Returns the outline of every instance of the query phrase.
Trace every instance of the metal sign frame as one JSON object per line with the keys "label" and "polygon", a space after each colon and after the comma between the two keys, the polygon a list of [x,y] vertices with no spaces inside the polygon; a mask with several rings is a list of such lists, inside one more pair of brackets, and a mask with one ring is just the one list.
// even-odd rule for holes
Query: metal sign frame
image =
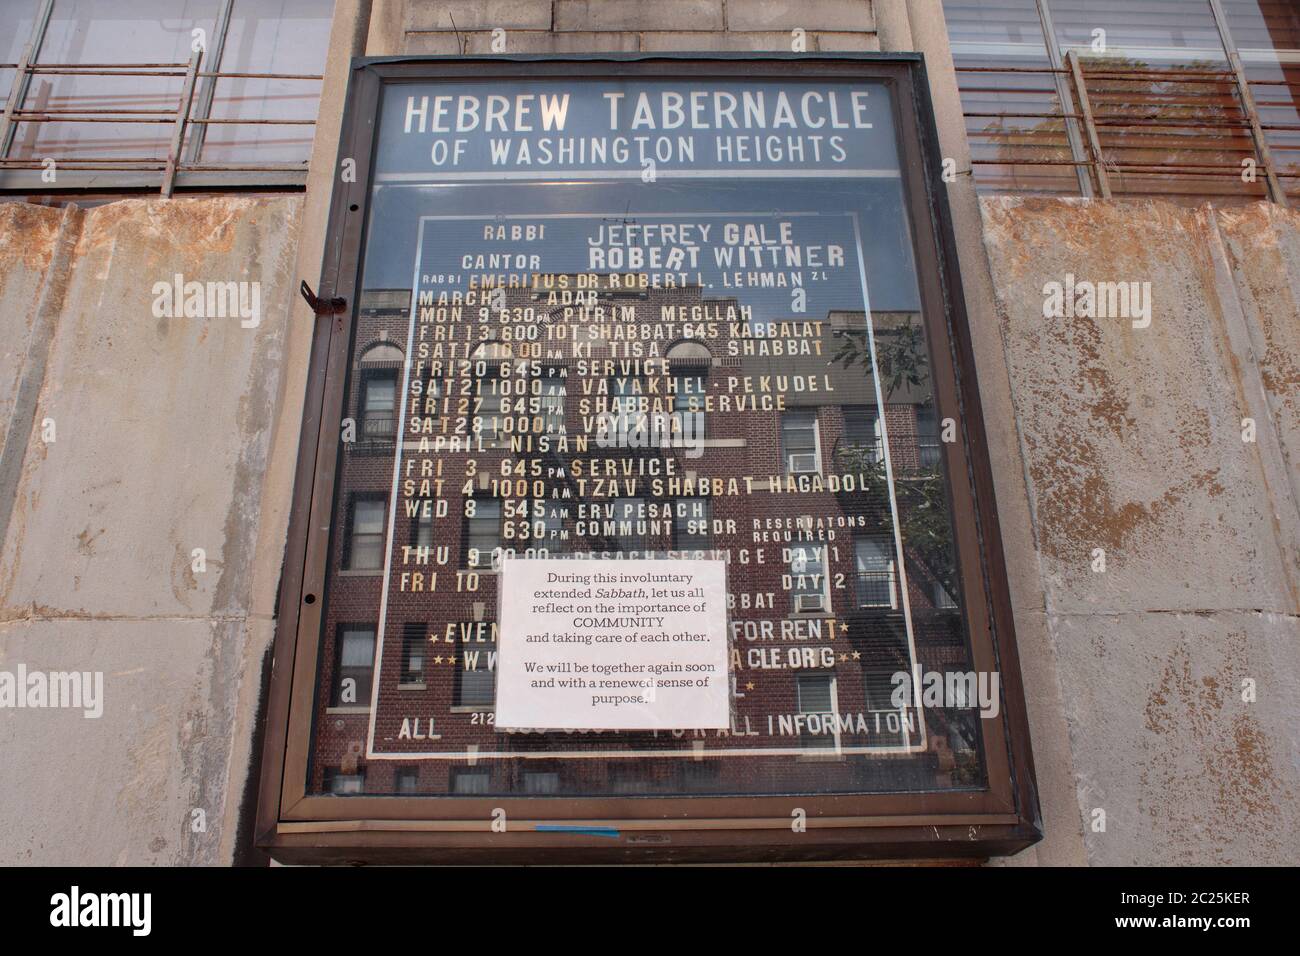
{"label": "metal sign frame", "polygon": [[[866,858],[970,858],[1015,852],[1041,839],[1042,833],[1008,587],[970,337],[925,70],[920,54],[809,55],[604,54],[576,56],[366,58],[354,60],[338,157],[356,161],[355,181],[336,176],[319,295],[347,302],[343,311],[317,313],[265,723],[255,843],[277,859],[292,863],[761,861]],[[380,100],[384,84],[449,79],[499,80],[550,77],[578,81],[628,77],[712,79],[873,79],[889,84],[902,159],[903,200],[911,225],[923,320],[929,341],[936,403],[960,411],[959,441],[943,445],[974,668],[1000,672],[1004,698],[998,715],[980,719],[988,787],[972,790],[786,796],[602,797],[323,796],[306,793],[322,612],[349,347],[356,313]],[[506,812],[506,830],[495,832],[493,811]],[[791,827],[796,809],[806,816],[806,830]]]}

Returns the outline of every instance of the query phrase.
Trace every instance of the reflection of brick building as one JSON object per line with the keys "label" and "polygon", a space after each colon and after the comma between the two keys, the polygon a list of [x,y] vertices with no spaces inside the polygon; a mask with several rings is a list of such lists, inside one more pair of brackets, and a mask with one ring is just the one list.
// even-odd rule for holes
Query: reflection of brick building
{"label": "reflection of brick building", "polygon": [[[508,289],[502,306],[529,321],[503,322],[481,342],[465,345],[464,328],[478,326],[477,307],[419,310],[411,368],[380,670],[372,675],[409,311],[407,290],[371,290],[361,300],[346,409],[355,430],[341,457],[317,709],[314,786],[340,793],[608,793],[846,791],[976,784],[980,781],[972,712],[927,711],[925,752],[854,754],[854,748],[915,748],[921,728],[907,732],[891,702],[891,675],[910,666],[904,607],[910,609],[920,669],[969,669],[944,533],[942,483],[933,479],[940,447],[915,313],[877,313],[875,332],[886,409],[881,423],[875,385],[860,360],[831,362],[864,328],[862,312],[833,312],[825,318],[747,316],[736,298],[704,298],[699,287],[634,291],[602,289],[579,307],[547,304],[545,293]],[[491,723],[497,586],[490,553],[497,547],[572,557],[721,556],[729,560],[735,704],[733,733],[497,733]],[[601,447],[593,425],[601,412],[614,424],[647,424],[646,414],[705,434],[698,458],[687,448]],[[374,743],[379,753],[466,753],[459,759],[364,760],[374,681],[380,696]],[[899,567],[882,462],[886,436],[907,549]],[[609,760],[573,760],[563,755],[609,749]],[[684,753],[680,759],[622,757],[627,752]],[[471,451],[455,441],[458,430],[478,434]],[[773,748],[803,751],[797,755],[733,754]],[[437,325],[455,326],[459,340],[437,339]],[[518,760],[475,756],[500,750],[530,758]]]}

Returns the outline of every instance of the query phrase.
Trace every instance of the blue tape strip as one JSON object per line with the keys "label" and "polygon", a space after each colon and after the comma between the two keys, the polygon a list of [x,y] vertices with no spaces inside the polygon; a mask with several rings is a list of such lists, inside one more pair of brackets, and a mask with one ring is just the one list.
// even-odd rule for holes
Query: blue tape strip
{"label": "blue tape strip", "polygon": [[590,827],[566,825],[536,825],[535,830],[539,831],[572,833],[617,838],[621,835],[619,830],[609,827]]}

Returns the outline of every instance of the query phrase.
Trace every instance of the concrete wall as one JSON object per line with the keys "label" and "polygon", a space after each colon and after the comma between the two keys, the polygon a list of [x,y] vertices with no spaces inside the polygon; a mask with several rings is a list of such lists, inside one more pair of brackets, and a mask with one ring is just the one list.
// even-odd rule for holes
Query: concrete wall
{"label": "concrete wall", "polygon": [[791,51],[794,30],[802,30],[803,51],[878,51],[874,5],[870,0],[642,0],[456,0],[434,3],[376,0],[367,52],[371,55],[408,54],[604,52],[623,51]]}
{"label": "concrete wall", "polygon": [[[1300,698],[1300,418],[1300,216],[1265,204],[1228,210],[1178,208],[1167,204],[990,198],[982,203],[1001,339],[1011,384],[1015,428],[1028,489],[1035,549],[1070,746],[1088,861],[1095,864],[1292,863],[1300,856],[1296,703]],[[1044,318],[1044,285],[1075,279],[1149,281],[1153,321],[1144,329],[1123,318]],[[1256,440],[1242,441],[1245,418],[1255,421]],[[1104,833],[1091,826],[1097,808],[1107,814]],[[1242,700],[1245,680],[1254,680],[1256,701]],[[1105,550],[1105,571],[1094,570],[1093,551]]]}
{"label": "concrete wall", "polygon": [[[134,199],[68,211],[9,205],[0,208],[6,226],[22,230],[2,260],[0,338],[16,347],[2,368],[11,425],[5,448],[20,450],[20,466],[5,489],[8,525],[0,567],[0,669],[104,672],[103,716],[88,720],[79,710],[0,710],[0,743],[7,785],[0,788],[0,863],[131,864],[220,862],[224,820],[239,796],[242,773],[232,773],[231,753],[243,681],[260,682],[261,647],[249,648],[250,632],[260,624],[248,612],[254,552],[262,516],[260,495],[284,362],[283,350],[302,198]],[[259,282],[262,316],[256,329],[235,318],[156,317],[152,285],[178,273],[188,280]],[[203,548],[207,569],[196,572],[191,552]],[[191,827],[194,809],[204,811],[206,830]],[[28,388],[8,387],[18,377]]]}

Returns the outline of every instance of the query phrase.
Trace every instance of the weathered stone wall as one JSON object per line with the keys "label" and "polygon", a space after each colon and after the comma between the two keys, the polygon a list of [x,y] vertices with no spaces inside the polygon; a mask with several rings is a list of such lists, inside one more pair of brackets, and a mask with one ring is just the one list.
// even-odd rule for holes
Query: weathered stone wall
{"label": "weathered stone wall", "polygon": [[[277,406],[302,198],[223,198],[121,201],[82,211],[6,203],[0,209],[0,336],[7,346],[0,377],[8,425],[5,462],[17,458],[2,505],[9,522],[0,564],[0,669],[104,672],[104,714],[93,720],[74,710],[0,710],[0,742],[6,785],[0,788],[0,863],[145,864],[222,862],[223,819],[240,792],[246,767],[231,768],[238,704],[252,681],[254,701],[270,619],[255,620],[248,610],[255,542],[260,529],[262,477]],[[155,317],[153,284],[179,273],[187,280],[260,282],[261,321],[254,329],[238,318]],[[194,571],[192,550],[205,551],[206,571]],[[204,811],[206,831],[190,826],[195,808]],[[249,653],[252,630],[261,638]]]}
{"label": "weathered stone wall", "polygon": [[705,51],[792,51],[793,30],[801,30],[802,51],[867,51],[880,49],[872,0],[608,0],[453,0],[436,4],[378,0],[372,22],[369,54],[444,54]]}
{"label": "weathered stone wall", "polygon": [[[1296,703],[1300,694],[1300,215],[1265,204],[1235,209],[1186,209],[1167,204],[992,198],[982,201],[986,237],[1049,629],[1064,704],[1088,859],[1095,864],[1293,863],[1300,855]],[[1150,282],[1153,320],[1144,329],[1123,318],[1044,318],[1044,286],[1075,280]],[[1091,827],[1095,808],[1107,813],[1104,833]],[[1243,701],[1243,681],[1255,681],[1257,700]],[[1255,422],[1255,441],[1243,441],[1243,418]],[[1105,571],[1094,570],[1094,548],[1105,551]]]}

